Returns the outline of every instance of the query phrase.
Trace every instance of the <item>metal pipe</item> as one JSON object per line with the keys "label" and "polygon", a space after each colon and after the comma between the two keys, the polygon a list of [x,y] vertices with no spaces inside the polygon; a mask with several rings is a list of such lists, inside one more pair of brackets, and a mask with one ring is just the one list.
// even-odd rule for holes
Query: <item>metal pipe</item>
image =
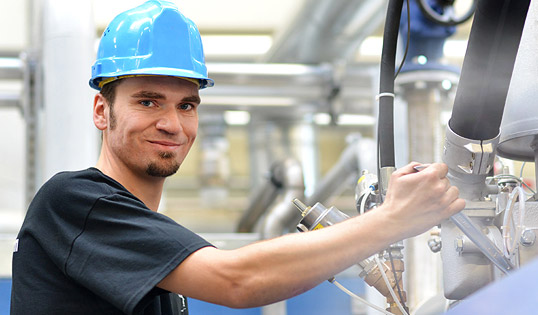
{"label": "metal pipe", "polygon": [[282,179],[284,192],[282,198],[269,210],[262,229],[262,238],[265,239],[279,236],[288,231],[284,230],[289,227],[292,221],[294,226],[300,217],[296,210],[293,200],[297,198],[302,199],[304,198],[304,190],[305,190],[302,167],[300,163],[293,159],[286,159],[281,163],[276,171],[281,179]]}
{"label": "metal pipe", "polygon": [[272,175],[270,180],[269,180],[256,190],[247,208],[244,212],[236,229],[240,233],[245,233],[252,232],[256,224],[276,197],[278,193],[278,187],[281,185],[274,181],[273,177]]}
{"label": "metal pipe", "polygon": [[39,121],[41,123],[38,142],[40,146],[39,150],[42,154],[39,160],[40,164],[38,168],[42,173],[38,175],[40,184],[59,171],[68,170],[77,170],[95,164],[98,157],[99,135],[92,121],[92,101],[94,93],[88,85],[90,66],[94,57],[95,29],[92,17],[92,3],[84,1],[77,4],[77,10],[72,10],[73,2],[68,0],[48,0],[43,2],[43,51],[42,58],[43,80],[43,96],[44,104]]}
{"label": "metal pipe", "polygon": [[23,75],[23,70],[24,66],[22,61],[18,58],[8,57],[4,57],[0,56],[0,80],[18,80],[22,79]]}
{"label": "metal pipe", "polygon": [[[495,149],[498,143],[500,125],[509,85],[530,1],[479,0],[472,27],[451,119],[447,128],[447,140],[445,146],[444,160],[450,168],[449,176],[461,191],[465,191],[460,184],[477,181],[481,184],[466,199],[480,200],[485,193],[485,177],[492,168]],[[451,221],[480,248],[483,254],[505,273],[514,267],[502,254],[492,241],[488,239],[466,214],[460,213],[451,217]]]}
{"label": "metal pipe", "polygon": [[20,97],[21,99],[20,93],[12,91],[0,91],[0,108],[21,108],[20,101]]}
{"label": "metal pipe", "polygon": [[360,160],[359,156],[360,152],[359,147],[360,139],[358,138],[353,140],[345,149],[337,162],[326,174],[316,187],[314,192],[306,199],[307,204],[314,204],[318,202],[323,203],[325,202],[338,191],[350,176],[356,176],[360,168]]}
{"label": "metal pipe", "polygon": [[515,61],[529,5],[531,0],[479,0],[469,38],[468,47],[465,56],[458,89],[456,95],[452,116],[449,122],[450,127],[456,134],[466,138],[478,140],[486,140],[495,138],[499,133],[499,128]]}

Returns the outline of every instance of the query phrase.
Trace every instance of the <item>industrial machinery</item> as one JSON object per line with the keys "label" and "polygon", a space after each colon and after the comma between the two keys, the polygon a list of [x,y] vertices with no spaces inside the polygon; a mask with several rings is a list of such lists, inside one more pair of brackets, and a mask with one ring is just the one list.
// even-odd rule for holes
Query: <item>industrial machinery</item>
{"label": "industrial machinery", "polygon": [[[402,247],[392,246],[385,251],[388,256],[387,260],[391,264],[381,263],[380,259],[376,256],[362,260],[358,264],[360,271],[359,276],[369,285],[375,288],[386,297],[389,304],[388,314],[404,314],[409,311],[405,306],[405,292],[401,291],[402,283],[403,263],[400,250]],[[296,198],[293,202],[301,212],[303,218],[297,226],[298,230],[304,232],[323,228],[345,220],[350,217],[334,207],[327,208],[319,202],[311,207],[307,206]],[[328,280],[340,287],[334,277]],[[384,313],[388,313],[381,309],[372,305],[371,306]],[[396,259],[392,258],[395,250]],[[394,291],[397,290],[398,296]]]}
{"label": "industrial machinery", "polygon": [[[531,54],[536,48],[537,29],[533,21],[537,19],[538,8],[534,2],[526,1],[481,1],[476,8],[482,13],[475,18],[460,82],[461,89],[456,96],[452,117],[446,132],[444,160],[448,165],[451,182],[459,187],[461,196],[467,200],[467,207],[461,214],[442,224],[441,231],[443,246],[441,253],[443,258],[444,294],[450,300],[461,300],[490,282],[500,279],[515,269],[533,259],[538,254],[533,238],[536,219],[533,213],[536,197],[519,177],[511,175],[506,168],[496,173],[492,170],[496,155],[516,160],[535,161],[535,137],[538,125],[532,105],[535,92],[529,80],[537,75],[537,64]],[[477,80],[481,76],[492,80]],[[496,32],[490,32],[495,24]],[[529,199],[528,191],[533,194]]]}
{"label": "industrial machinery", "polygon": [[[297,223],[300,232],[321,228],[346,219],[348,215],[333,207],[325,207],[330,196],[351,176],[356,183],[355,205],[359,216],[382,203],[390,175],[396,168],[394,146],[394,99],[400,96],[406,99],[413,122],[427,122],[440,127],[438,102],[430,101],[440,97],[446,104],[449,97],[441,85],[447,80],[453,90],[458,86],[451,118],[445,131],[424,130],[424,125],[409,126],[409,135],[428,134],[428,139],[421,138],[410,151],[409,158],[423,162],[443,161],[449,166],[451,183],[457,186],[467,205],[464,211],[441,224],[427,240],[416,240],[442,262],[442,294],[448,303],[459,302],[461,306],[469,296],[490,284],[510,277],[515,270],[537,263],[538,194],[529,188],[518,171],[508,166],[494,169],[498,156],[525,162],[538,162],[538,112],[533,105],[538,96],[538,91],[533,84],[538,76],[538,61],[534,54],[538,49],[538,2],[527,0],[475,0],[461,17],[452,10],[456,0],[388,0],[380,73],[377,172],[360,172],[366,166],[361,159],[360,139],[349,144],[340,159],[310,195],[304,196],[303,170],[296,160],[282,160],[274,164],[268,182],[257,191],[238,227],[238,231],[251,231],[262,216],[261,238],[268,238],[284,233]],[[74,12],[62,12],[70,6],[51,6],[47,0],[43,4],[47,9],[43,54],[47,67],[41,69],[32,49],[26,54],[24,80],[30,88],[24,90],[23,111],[27,119],[28,178],[44,178],[58,169],[81,167],[64,162],[76,161],[85,167],[95,152],[55,150],[65,161],[49,153],[41,162],[44,174],[35,174],[41,168],[31,158],[41,151],[38,136],[70,136],[90,144],[98,140],[92,132],[78,135],[57,127],[58,114],[66,115],[74,125],[88,114],[75,116],[61,106],[62,102],[77,103],[84,91],[61,88],[65,83],[59,69],[77,69],[84,66],[92,50],[93,26],[85,13],[91,9],[76,11],[81,15],[74,19],[86,23],[75,29],[69,24]],[[314,43],[313,36],[294,35],[292,39],[284,37],[280,49],[273,49],[270,62],[296,62],[286,59],[295,54],[306,55],[309,66],[301,67],[302,74],[283,80],[283,73],[278,78],[283,84],[269,90],[302,97],[313,103],[340,89],[339,85],[351,81],[341,79],[326,66],[313,67],[332,51],[344,51],[346,56],[353,50],[349,38],[360,41],[360,36],[352,36],[337,27],[331,32],[331,42],[297,48],[303,42],[294,39],[302,36]],[[421,287],[405,274],[417,273],[409,243],[400,242],[373,256],[357,263],[360,277],[387,298],[387,310],[376,308],[386,314],[424,314],[413,301]],[[454,32],[455,25],[470,18],[476,10],[464,64],[461,71],[438,62],[444,39]],[[405,40],[410,33],[408,57],[400,70],[396,69],[397,41]],[[356,30],[376,27],[377,13],[350,26]],[[317,15],[324,13],[323,8],[339,8],[332,1],[309,2]],[[416,22],[416,5],[425,17],[424,23],[412,31],[406,13]],[[69,30],[68,37],[77,41],[66,44],[57,32],[63,29]],[[296,22],[310,32],[314,28],[304,21],[312,18],[308,16]],[[70,54],[70,47],[88,47],[83,54]],[[371,1],[371,11],[383,5],[384,1]],[[31,180],[28,195],[33,195],[37,181]],[[264,88],[256,86],[258,93],[271,96]],[[41,107],[49,108],[41,118],[37,115]],[[426,150],[438,145],[442,148],[440,153]],[[42,93],[47,102],[44,107],[39,97]],[[35,11],[39,13],[40,1],[35,1]],[[337,20],[351,19],[352,13]],[[75,72],[86,77],[85,69]],[[294,87],[282,92],[283,85]],[[60,93],[63,102],[55,101]],[[341,286],[333,277],[330,282]],[[425,88],[417,88],[419,80]],[[343,7],[339,12],[351,11]],[[87,150],[98,146],[88,145]],[[444,308],[434,314],[445,312]],[[538,181],[538,167],[535,176]]]}
{"label": "industrial machinery", "polygon": [[[536,241],[538,196],[520,177],[513,175],[507,166],[493,169],[498,156],[513,160],[538,162],[538,115],[533,105],[538,96],[538,90],[529,82],[534,82],[538,74],[538,63],[534,53],[538,48],[538,29],[535,22],[538,18],[538,3],[527,1],[479,0],[471,6],[476,12],[455,99],[451,118],[446,129],[442,158],[449,168],[449,180],[460,189],[460,196],[466,200],[466,209],[440,224],[440,234],[430,240],[428,245],[432,252],[439,252],[442,258],[443,292],[449,309],[451,302],[460,302],[488,284],[509,276],[512,272],[535,259],[538,254]],[[393,112],[396,34],[403,1],[390,1],[386,20],[379,99],[380,104],[378,130],[379,147],[377,175],[364,172],[357,185],[356,204],[360,214],[382,203],[390,175],[395,169],[394,157]],[[405,307],[406,297],[402,281],[403,265],[402,244],[394,244],[382,253],[358,263],[361,269],[360,276],[386,296],[390,313],[406,314],[409,310]],[[315,230],[345,220],[347,216],[334,207],[327,208],[319,202],[310,207],[297,200],[295,204],[301,211],[303,217],[298,226],[299,231]],[[372,281],[372,277],[384,273],[385,282]],[[454,25],[452,18],[445,21],[446,25]],[[386,262],[383,268],[380,258]],[[435,314],[448,310],[443,308]]]}

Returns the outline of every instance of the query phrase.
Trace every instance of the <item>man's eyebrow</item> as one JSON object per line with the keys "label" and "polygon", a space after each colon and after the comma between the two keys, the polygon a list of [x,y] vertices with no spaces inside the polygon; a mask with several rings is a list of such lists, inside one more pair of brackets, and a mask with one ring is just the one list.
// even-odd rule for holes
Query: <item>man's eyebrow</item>
{"label": "man's eyebrow", "polygon": [[185,102],[192,102],[200,105],[201,101],[200,97],[196,95],[191,95],[193,96],[188,96],[183,98],[182,101]]}
{"label": "man's eyebrow", "polygon": [[140,91],[131,95],[131,97],[136,98],[140,98],[159,99],[166,99],[165,95],[162,94],[157,92],[149,91]]}
{"label": "man's eyebrow", "polygon": [[[158,92],[148,91],[140,91],[131,95],[131,97],[136,98],[160,99],[166,100],[166,96],[163,94]],[[195,95],[190,95],[192,96],[186,96],[180,101],[185,102],[191,102],[199,104],[201,103],[201,100],[199,96]]]}

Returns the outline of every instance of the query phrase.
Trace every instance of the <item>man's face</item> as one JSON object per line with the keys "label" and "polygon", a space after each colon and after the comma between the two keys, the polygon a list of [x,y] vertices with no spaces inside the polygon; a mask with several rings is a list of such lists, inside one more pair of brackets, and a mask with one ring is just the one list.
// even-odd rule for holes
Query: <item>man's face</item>
{"label": "man's face", "polygon": [[155,177],[164,177],[172,175],[176,172],[188,153],[196,137],[198,124],[197,108],[200,102],[198,88],[194,83],[177,78],[151,76],[153,77],[137,77],[123,79],[116,88],[116,96],[112,108],[108,105],[105,110],[105,115],[108,119],[107,128],[103,131],[104,145],[110,158],[134,172]]}

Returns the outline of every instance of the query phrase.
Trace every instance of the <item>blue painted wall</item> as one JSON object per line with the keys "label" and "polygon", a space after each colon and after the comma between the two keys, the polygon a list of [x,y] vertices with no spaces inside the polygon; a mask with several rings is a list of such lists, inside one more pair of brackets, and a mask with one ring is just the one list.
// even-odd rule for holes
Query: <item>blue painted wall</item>
{"label": "blue painted wall", "polygon": [[[336,314],[343,315],[351,314],[351,298],[334,285],[328,282],[324,282],[315,288],[305,293],[291,299],[287,300],[287,315],[301,315],[305,314],[314,315]],[[203,314],[236,315],[261,315],[261,308],[243,309],[238,310],[212,304],[193,299],[189,299],[189,312],[194,315]],[[357,295],[364,296],[364,283],[359,277],[353,278],[338,279],[339,284],[340,283]]]}
{"label": "blue painted wall", "polygon": [[[336,287],[328,282],[324,282],[315,288],[303,294],[293,298],[287,301],[287,315],[292,315],[307,314],[311,315],[324,314],[335,314],[344,315],[351,314],[351,298]],[[242,310],[233,309],[208,303],[193,299],[189,299],[189,312],[194,315],[207,314],[232,315],[261,315],[261,308],[241,309]],[[11,290],[11,279],[0,279],[0,315],[9,315],[9,309]],[[364,283],[357,277],[356,279],[350,278],[338,279],[339,282],[354,293],[360,295],[364,295]]]}
{"label": "blue painted wall", "polygon": [[9,315],[9,310],[11,291],[11,279],[0,279],[0,315]]}

